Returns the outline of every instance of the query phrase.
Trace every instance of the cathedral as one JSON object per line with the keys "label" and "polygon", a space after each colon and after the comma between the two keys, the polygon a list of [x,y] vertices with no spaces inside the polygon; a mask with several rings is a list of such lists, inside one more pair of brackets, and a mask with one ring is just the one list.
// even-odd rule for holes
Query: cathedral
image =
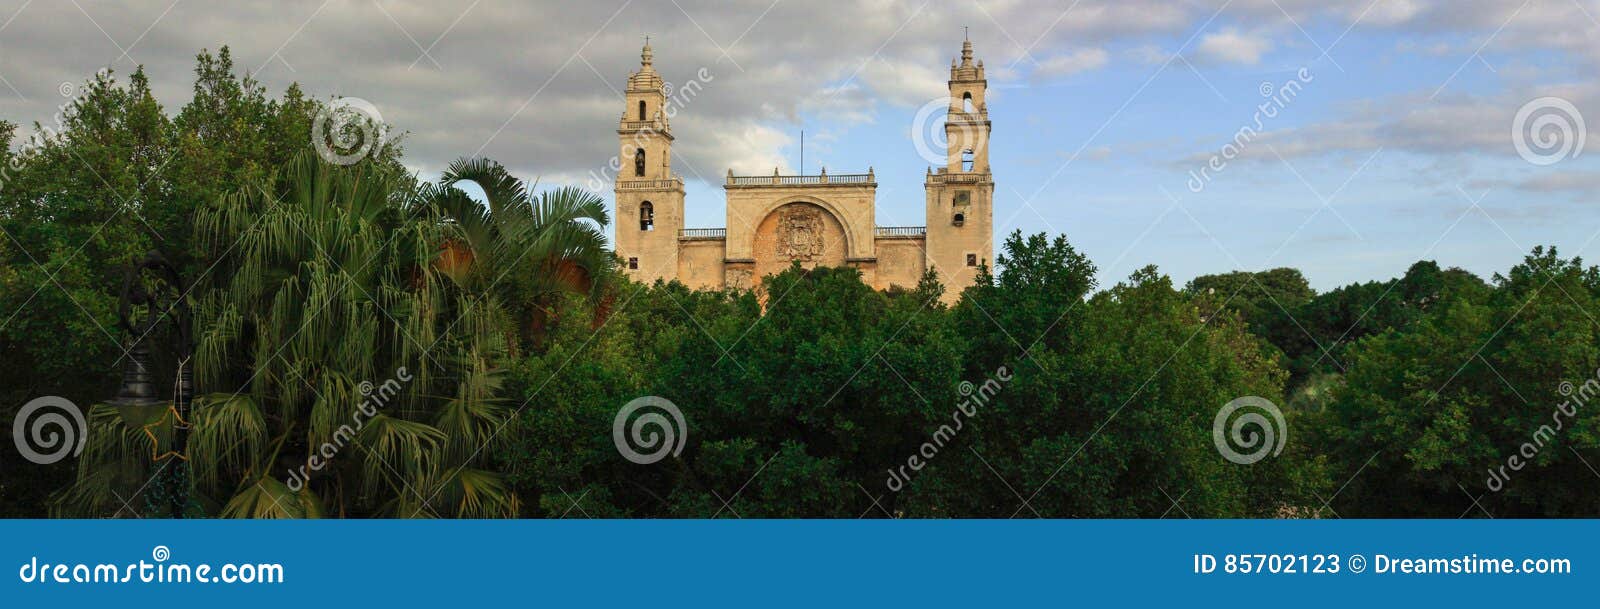
{"label": "cathedral", "polygon": [[926,271],[933,270],[946,288],[945,300],[953,302],[975,278],[978,266],[992,264],[993,182],[988,159],[989,120],[985,100],[986,84],[983,62],[974,62],[971,41],[964,41],[959,62],[952,60],[949,82],[949,105],[945,128],[948,146],[945,166],[928,169],[925,182],[925,226],[878,227],[875,222],[876,178],[871,167],[864,173],[829,173],[825,168],[817,175],[736,175],[730,170],[725,179],[726,228],[685,228],[685,192],[682,178],[671,171],[671,147],[674,140],[669,123],[667,84],[653,67],[653,51],[647,42],[643,49],[641,67],[627,78],[624,111],[618,127],[621,167],[615,181],[616,220],[614,245],[630,276],[640,281],[678,280],[692,288],[748,288],[759,286],[761,277],[777,273],[798,262],[803,266],[849,266],[860,270],[864,281],[880,289],[915,286]]}

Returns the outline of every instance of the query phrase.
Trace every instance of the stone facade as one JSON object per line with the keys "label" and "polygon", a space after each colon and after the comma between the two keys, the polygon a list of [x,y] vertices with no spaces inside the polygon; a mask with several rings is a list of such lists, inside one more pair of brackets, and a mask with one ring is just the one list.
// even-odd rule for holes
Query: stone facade
{"label": "stone facade", "polygon": [[685,229],[683,179],[670,171],[671,135],[663,80],[653,69],[653,51],[647,43],[643,50],[641,69],[629,75],[624,112],[618,127],[621,166],[615,185],[617,211],[615,246],[630,276],[641,281],[678,280],[693,288],[753,288],[765,277],[798,262],[804,267],[849,266],[860,270],[865,281],[879,289],[915,286],[927,269],[935,271],[946,287],[946,301],[954,301],[973,280],[979,264],[992,264],[993,181],[987,154],[990,128],[985,101],[986,83],[982,61],[974,63],[971,42],[963,42],[960,63],[952,62],[949,83],[950,105],[945,128],[949,148],[945,167],[929,169],[925,184],[926,227],[880,227],[875,225],[876,177],[870,167],[866,173],[797,175],[735,176],[730,170],[724,184],[728,228]]}

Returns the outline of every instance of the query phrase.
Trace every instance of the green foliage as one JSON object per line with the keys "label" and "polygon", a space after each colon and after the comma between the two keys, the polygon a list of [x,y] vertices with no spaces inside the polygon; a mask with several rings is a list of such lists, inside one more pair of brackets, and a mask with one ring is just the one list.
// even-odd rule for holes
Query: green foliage
{"label": "green foliage", "polygon": [[[1484,302],[1458,298],[1418,319],[1407,332],[1392,328],[1359,343],[1351,350],[1346,377],[1335,391],[1323,435],[1354,478],[1336,503],[1339,512],[1348,515],[1453,517],[1564,516],[1593,516],[1597,497],[1591,468],[1600,446],[1600,414],[1577,392],[1600,372],[1600,269],[1582,266],[1580,259],[1559,259],[1554,248],[1535,248],[1523,263],[1496,277],[1493,293]],[[1484,512],[1473,506],[1473,497],[1479,497]],[[1507,467],[1514,455],[1523,464]]]}
{"label": "green foliage", "polygon": [[[586,294],[593,305],[605,292],[605,284],[595,272],[612,263],[603,228],[610,222],[604,201],[594,193],[568,186],[531,196],[528,186],[511,176],[502,165],[488,159],[461,159],[448,166],[438,184],[424,185],[422,196],[434,213],[447,220],[447,248],[439,269],[461,289],[492,292],[520,323],[521,338],[530,341],[539,334],[555,296],[571,290]],[[474,183],[486,194],[482,204],[455,187],[462,182]]]}
{"label": "green foliage", "polygon": [[[214,392],[196,403],[189,457],[195,464],[194,490],[221,515],[242,517],[415,516],[495,517],[517,514],[520,501],[496,473],[480,469],[508,413],[501,402],[502,364],[519,344],[496,280],[513,267],[502,252],[513,251],[544,279],[522,276],[521,284],[562,288],[560,269],[604,273],[607,260],[592,239],[606,220],[596,201],[560,191],[494,210],[495,231],[468,238],[481,216],[465,216],[471,209],[444,204],[458,199],[453,176],[418,190],[386,164],[374,161],[343,168],[327,164],[308,150],[274,174],[227,195],[199,211],[194,224],[201,249],[229,272],[202,286],[195,297],[196,381],[202,391]],[[59,505],[62,514],[104,514],[115,497],[136,495],[139,488],[118,488],[166,466],[159,458],[130,458],[130,450],[105,450],[81,460],[78,480]],[[484,163],[477,179],[525,192],[498,164]],[[102,445],[127,432],[117,420],[94,426],[91,442]],[[109,480],[94,473],[114,468],[131,472]]]}
{"label": "green foliage", "polygon": [[[1541,247],[1489,284],[1465,271],[1421,260],[1400,277],[1315,292],[1295,268],[1198,276],[1180,290],[1151,266],[1100,290],[1093,263],[1061,237],[1013,234],[952,307],[932,272],[913,289],[871,290],[854,268],[787,269],[752,291],[693,291],[676,282],[641,285],[622,279],[605,241],[605,201],[573,187],[536,192],[490,159],[459,159],[433,184],[407,174],[394,141],[352,167],[326,166],[310,153],[311,122],[323,105],[292,84],[277,98],[236,68],[227,47],[197,55],[192,100],[170,115],[154,97],[145,73],[95,75],[59,115],[18,142],[15,124],[0,121],[0,369],[0,421],[34,396],[61,395],[87,408],[89,439],[77,463],[16,467],[6,451],[0,516],[159,514],[179,474],[193,481],[188,515],[235,517],[623,517],[910,517],[1595,516],[1594,464],[1600,463],[1600,270]],[[125,345],[116,312],[124,268],[155,248],[194,282],[196,400],[186,462],[172,459],[173,414],[134,428],[109,406]],[[1210,436],[1214,416],[1225,403],[1249,395],[1282,404],[1289,437],[1282,454],[1245,466],[1224,460]],[[647,466],[624,459],[611,437],[617,410],[641,395],[670,398],[687,419],[682,455]],[[302,483],[289,478],[331,443],[341,448]],[[360,409],[377,389],[385,400],[369,415]],[[484,190],[482,202],[460,190],[464,182]]]}
{"label": "green foliage", "polygon": [[[193,99],[170,118],[152,94],[142,67],[121,81],[109,70],[93,76],[48,124],[33,123],[33,134],[12,150],[13,125],[0,125],[5,150],[0,181],[0,316],[0,358],[10,364],[0,371],[0,416],[9,421],[19,405],[38,395],[61,395],[85,407],[114,394],[125,338],[117,326],[117,301],[125,268],[153,249],[160,249],[191,281],[229,272],[204,256],[192,232],[196,211],[241,186],[262,182],[310,144],[310,123],[320,106],[292,84],[279,99],[268,99],[260,84],[239,73],[226,46],[215,53],[198,54]],[[40,515],[46,494],[61,487],[72,474],[69,467],[61,465],[21,471],[0,490],[0,515]],[[386,146],[377,161],[398,168],[399,146]]]}
{"label": "green foliage", "polygon": [[1289,267],[1257,272],[1239,271],[1223,274],[1196,277],[1186,285],[1185,292],[1202,299],[1202,312],[1209,317],[1223,309],[1235,312],[1248,324],[1252,332],[1265,335],[1288,313],[1309,302],[1315,295],[1307,280],[1298,270]]}
{"label": "green foliage", "polygon": [[[1273,514],[1283,508],[1307,504],[1308,492],[1321,487],[1320,461],[1309,457],[1307,447],[1292,440],[1279,458],[1245,468],[1224,460],[1213,446],[1209,427],[1218,408],[1239,396],[1260,395],[1281,403],[1283,374],[1234,318],[1201,316],[1196,300],[1177,291],[1151,266],[1134,273],[1128,281],[1086,299],[1094,269],[1061,238],[1048,245],[1041,235],[1024,240],[1014,234],[1005,244],[1000,276],[967,291],[956,309],[959,326],[970,332],[975,349],[966,360],[984,366],[1009,365],[1016,377],[985,408],[965,450],[943,451],[900,500],[910,515],[946,516],[1149,517],[1184,514],[1217,517]],[[1026,359],[998,362],[998,354],[1026,349]],[[969,378],[980,378],[985,370],[968,368]]]}
{"label": "green foliage", "polygon": [[1317,373],[1335,373],[1343,371],[1346,349],[1360,339],[1392,329],[1406,331],[1432,312],[1446,308],[1457,301],[1482,302],[1491,290],[1480,278],[1460,269],[1442,269],[1431,260],[1415,263],[1402,277],[1382,282],[1369,282],[1345,286],[1318,296],[1293,310],[1293,318],[1282,314],[1269,325],[1267,339],[1282,349],[1288,361],[1287,366],[1296,378]]}
{"label": "green foliage", "polygon": [[[950,310],[936,300],[942,288],[927,281],[914,291],[874,292],[852,269],[793,269],[766,279],[759,293],[691,292],[676,284],[636,285],[597,332],[572,313],[554,330],[548,352],[528,358],[515,372],[528,405],[519,415],[504,455],[519,493],[533,497],[529,516],[793,517],[922,516],[1005,517],[1017,512],[1050,516],[1160,516],[1171,507],[1166,491],[1195,516],[1263,515],[1309,503],[1309,490],[1326,490],[1320,462],[1294,446],[1274,463],[1245,468],[1223,460],[1211,443],[1210,418],[1223,403],[1242,395],[1281,396],[1283,375],[1235,321],[1207,326],[1191,301],[1151,269],[1091,299],[1093,266],[1062,239],[1014,236],[1006,242],[999,275],[985,273]],[[609,432],[621,406],[645,394],[671,399],[687,418],[688,442],[681,455],[648,466],[622,458]],[[957,430],[952,417],[973,394],[986,396]],[[908,457],[934,451],[916,471],[906,467]],[[890,483],[891,470],[906,472],[899,484]]]}
{"label": "green foliage", "polygon": [[[122,354],[116,327],[117,290],[121,288],[122,266],[142,255],[156,239],[138,220],[143,201],[159,192],[159,184],[152,183],[153,158],[165,144],[168,124],[153,103],[144,74],[137,71],[125,86],[104,72],[88,82],[60,115],[60,124],[34,125],[35,136],[24,141],[21,149],[7,152],[4,180],[0,185],[0,236],[0,316],[0,383],[0,418],[10,422],[20,405],[39,395],[60,395],[84,406],[115,389],[114,364]],[[47,493],[61,486],[71,467],[9,467],[4,496],[0,498],[0,515],[39,515]],[[8,150],[12,129],[5,128]]]}
{"label": "green foliage", "polygon": [[[516,372],[529,407],[519,415],[506,456],[519,491],[540,497],[532,514],[554,516],[566,514],[656,516],[859,516],[863,498],[856,487],[884,458],[912,439],[901,420],[917,416],[924,407],[907,388],[954,384],[955,338],[932,309],[938,304],[874,292],[852,269],[796,269],[766,279],[767,315],[753,293],[691,292],[678,283],[626,287],[615,312],[596,332],[581,313],[558,318],[546,353],[529,358]],[[622,405],[643,394],[663,396],[680,406],[691,430],[682,459],[642,467],[624,459],[612,443],[612,419]]]}

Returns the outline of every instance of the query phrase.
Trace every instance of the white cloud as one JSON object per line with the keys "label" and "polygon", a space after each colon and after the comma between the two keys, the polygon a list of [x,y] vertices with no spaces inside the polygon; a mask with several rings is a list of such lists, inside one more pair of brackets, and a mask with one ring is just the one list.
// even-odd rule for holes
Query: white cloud
{"label": "white cloud", "polygon": [[[92,20],[72,4],[0,0],[0,15],[13,20],[0,37],[0,74],[19,91],[0,86],[0,117],[26,126],[49,118],[63,99],[56,92],[62,82],[80,82],[110,64],[124,81],[135,64],[145,65],[159,99],[173,112],[190,97],[194,54],[229,43],[239,69],[251,71],[275,94],[296,80],[315,98],[351,94],[371,101],[405,133],[408,164],[437,168],[462,155],[487,154],[528,175],[582,176],[616,155],[615,125],[622,108],[616,94],[637,59],[643,33],[653,34],[657,69],[680,86],[703,67],[715,77],[673,122],[678,165],[694,167],[714,181],[730,166],[771,167],[800,113],[821,112],[845,125],[873,121],[880,112],[897,112],[943,93],[949,60],[959,53],[962,26],[969,25],[978,56],[985,60],[995,92],[1031,74],[1069,74],[1109,66],[1112,54],[1161,64],[1193,28],[1225,9],[1189,51],[1215,62],[1257,65],[1274,49],[1270,36],[1299,37],[1284,12],[1329,44],[1322,25],[1339,32],[1358,20],[1350,39],[1375,28],[1428,41],[1448,38],[1467,54],[1505,24],[1484,53],[1526,49],[1554,50],[1600,65],[1600,3],[1520,1],[1328,0],[1084,0],[1074,3],[1028,0],[932,7],[916,0],[762,2],[736,11],[717,1],[556,3],[500,0],[453,4],[422,1],[219,3],[130,0],[81,4]],[[1465,138],[1476,148],[1493,141],[1451,122],[1484,119],[1485,130],[1501,131],[1515,105],[1496,114],[1466,108],[1438,117],[1369,113],[1351,116],[1346,132],[1311,139],[1314,129],[1282,134],[1280,150],[1313,151],[1399,141],[1420,149],[1447,150]]]}
{"label": "white cloud", "polygon": [[1166,63],[1171,54],[1162,50],[1159,46],[1152,44],[1144,44],[1129,49],[1125,51],[1125,55],[1134,61],[1142,64],[1151,65],[1157,65]]}
{"label": "white cloud", "polygon": [[716,135],[705,144],[706,149],[693,151],[703,157],[720,159],[724,164],[711,169],[700,168],[700,172],[714,172],[703,177],[713,184],[719,183],[730,167],[736,175],[764,175],[776,167],[782,171],[789,170],[788,164],[783,156],[779,154],[781,149],[794,143],[795,136],[764,125],[748,125],[741,128],[715,130]]}
{"label": "white cloud", "polygon": [[[1275,129],[1258,134],[1238,158],[1276,162],[1278,155],[1289,158],[1349,153],[1367,154],[1378,149],[1439,157],[1470,153],[1514,159],[1519,157],[1510,131],[1519,107],[1533,99],[1548,96],[1558,97],[1572,103],[1582,117],[1600,117],[1600,83],[1583,83],[1533,87],[1491,95],[1447,94],[1432,98],[1428,90],[1370,100],[1348,106],[1329,120],[1302,126]],[[1547,190],[1567,190],[1556,177],[1524,184],[1530,189],[1542,185]],[[1587,142],[1600,141],[1600,120],[1586,120]],[[1184,164],[1206,159],[1213,151],[1203,150],[1183,158]],[[1312,85],[1301,93],[1301,98],[1315,94]],[[1224,139],[1233,137],[1233,133],[1218,135]]]}
{"label": "white cloud", "polygon": [[1358,12],[1352,7],[1346,10],[1346,14],[1351,20],[1360,19],[1365,23],[1380,26],[1395,26],[1409,21],[1429,8],[1426,3],[1418,0],[1386,0],[1369,6]]}
{"label": "white cloud", "polygon": [[1221,31],[1204,35],[1197,48],[1201,58],[1218,63],[1233,63],[1249,65],[1259,64],[1262,54],[1272,49],[1272,43],[1265,35],[1258,33],[1242,33],[1235,29],[1229,28]]}
{"label": "white cloud", "polygon": [[1059,54],[1042,60],[1034,73],[1043,77],[1066,76],[1100,68],[1106,65],[1109,59],[1109,54],[1104,48],[1088,48]]}

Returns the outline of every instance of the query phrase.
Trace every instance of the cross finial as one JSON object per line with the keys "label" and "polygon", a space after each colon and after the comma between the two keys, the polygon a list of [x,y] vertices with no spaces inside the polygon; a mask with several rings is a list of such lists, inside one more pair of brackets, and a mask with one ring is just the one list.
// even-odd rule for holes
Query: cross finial
{"label": "cross finial", "polygon": [[967,26],[963,26],[964,34],[964,41],[966,40],[970,40],[969,35],[969,29]]}

